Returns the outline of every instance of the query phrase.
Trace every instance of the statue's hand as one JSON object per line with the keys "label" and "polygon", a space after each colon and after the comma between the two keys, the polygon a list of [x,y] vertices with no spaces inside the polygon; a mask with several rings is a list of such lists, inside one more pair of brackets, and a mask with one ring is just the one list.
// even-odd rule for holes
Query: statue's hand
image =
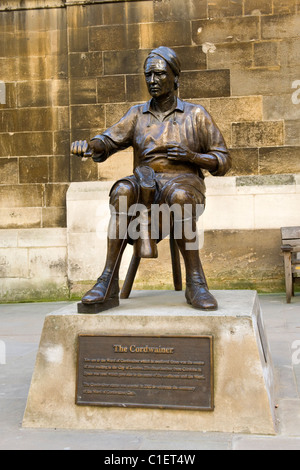
{"label": "statue's hand", "polygon": [[87,141],[85,140],[78,140],[80,141],[76,141],[71,144],[71,153],[75,155],[77,155],[81,157],[88,156],[87,154],[89,147],[89,145]]}
{"label": "statue's hand", "polygon": [[95,162],[102,162],[106,160],[105,149],[104,143],[100,139],[96,139],[89,142],[89,143],[85,140],[81,140],[73,142],[71,146],[71,153],[78,156],[83,157],[92,157]]}
{"label": "statue's hand", "polygon": [[169,160],[179,161],[184,162],[192,162],[194,161],[197,154],[189,149],[189,148],[182,144],[174,143],[173,145],[172,143],[168,145],[167,152],[167,156]]}

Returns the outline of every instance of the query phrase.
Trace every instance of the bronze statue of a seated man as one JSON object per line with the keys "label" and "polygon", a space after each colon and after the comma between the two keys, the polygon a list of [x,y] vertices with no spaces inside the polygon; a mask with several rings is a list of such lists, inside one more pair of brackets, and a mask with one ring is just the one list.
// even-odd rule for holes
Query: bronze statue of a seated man
{"label": "bronze statue of a seated man", "polygon": [[[124,178],[115,183],[110,192],[110,203],[116,213],[111,219],[109,233],[118,232],[121,218],[120,200],[126,200],[127,210],[138,202],[142,202],[146,212],[144,216],[146,230],[149,234],[149,212],[152,204],[164,204],[189,209],[189,216],[194,227],[197,219],[197,206],[205,206],[205,187],[203,170],[208,170],[212,175],[223,176],[230,169],[231,163],[224,139],[209,113],[202,106],[179,100],[176,91],[179,85],[180,63],[176,54],[171,48],[159,47],[151,52],[145,60],[144,71],[147,87],[152,98],[149,102],[131,107],[122,119],[102,134],[96,136],[88,143],[84,141],[75,141],[70,149],[73,154],[82,156],[91,153],[94,162],[103,162],[114,153],[132,146],[134,151],[134,174]],[[190,248],[190,240],[182,229],[182,236],[176,240],[185,263],[186,273],[186,300],[195,308],[205,310],[217,310],[217,302],[208,289],[200,260],[198,247]],[[108,237],[107,259],[104,270],[94,287],[82,298],[83,304],[102,303],[110,283],[110,297],[119,296],[118,270],[122,253],[126,245],[120,236]],[[134,243],[135,254],[140,257],[157,257],[156,244],[160,237],[154,240],[147,236],[138,238]],[[183,224],[187,215],[183,213],[174,217],[173,223]],[[125,235],[126,241],[133,243],[129,234]]]}

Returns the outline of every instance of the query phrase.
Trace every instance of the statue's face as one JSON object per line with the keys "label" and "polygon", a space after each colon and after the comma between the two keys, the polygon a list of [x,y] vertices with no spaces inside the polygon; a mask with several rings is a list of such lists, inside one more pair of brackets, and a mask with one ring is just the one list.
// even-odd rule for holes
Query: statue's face
{"label": "statue's face", "polygon": [[164,59],[150,57],[146,62],[144,71],[145,75],[146,82],[150,95],[155,98],[166,96],[175,91],[175,76],[172,70],[168,64]]}

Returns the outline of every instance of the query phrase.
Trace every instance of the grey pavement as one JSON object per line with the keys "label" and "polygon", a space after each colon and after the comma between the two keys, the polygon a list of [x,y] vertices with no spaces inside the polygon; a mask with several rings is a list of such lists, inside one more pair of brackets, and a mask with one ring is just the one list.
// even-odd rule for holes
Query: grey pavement
{"label": "grey pavement", "polygon": [[287,306],[284,294],[259,295],[265,325],[275,369],[276,391],[276,415],[278,423],[277,436],[269,436],[219,433],[156,431],[98,431],[42,429],[42,430],[22,428],[22,420],[45,316],[67,304],[67,302],[14,304],[0,304],[0,450],[98,450],[113,451],[164,450],[168,451],[211,450],[300,450],[300,293]]}

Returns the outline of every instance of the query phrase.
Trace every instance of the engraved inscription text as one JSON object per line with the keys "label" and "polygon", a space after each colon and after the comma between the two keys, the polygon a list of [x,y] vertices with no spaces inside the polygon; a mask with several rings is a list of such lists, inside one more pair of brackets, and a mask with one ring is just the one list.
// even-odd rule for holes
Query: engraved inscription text
{"label": "engraved inscription text", "polygon": [[128,337],[94,336],[79,335],[79,342],[77,388],[76,404],[81,405],[116,406],[131,406],[169,408],[200,409],[213,410],[212,357],[212,337],[208,336],[196,337]]}

